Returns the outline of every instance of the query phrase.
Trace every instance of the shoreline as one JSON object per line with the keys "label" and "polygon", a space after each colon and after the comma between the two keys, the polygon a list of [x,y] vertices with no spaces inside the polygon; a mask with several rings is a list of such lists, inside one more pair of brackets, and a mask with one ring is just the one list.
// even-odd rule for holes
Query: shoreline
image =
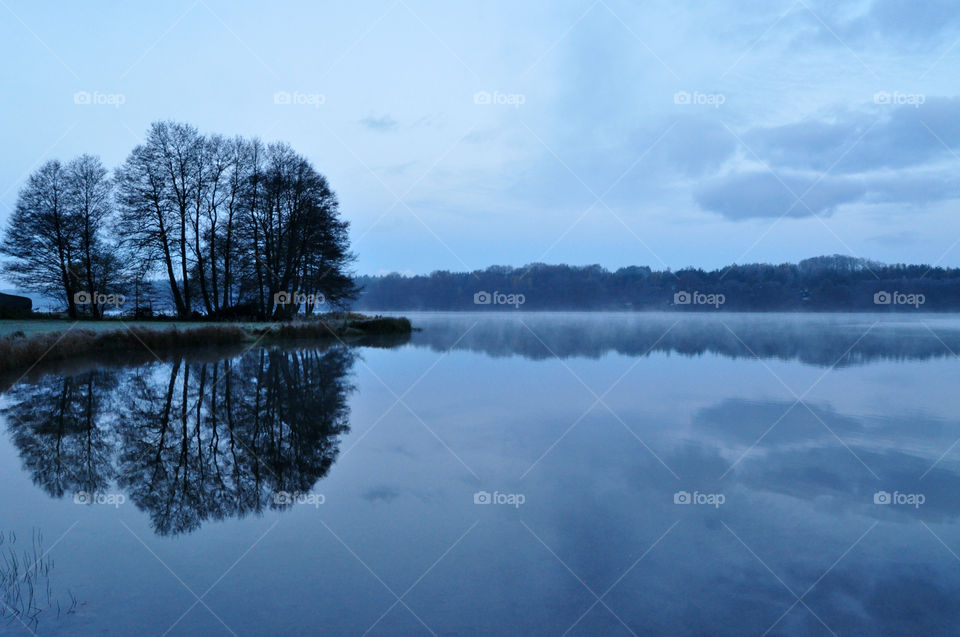
{"label": "shoreline", "polygon": [[[353,314],[345,317],[284,323],[215,323],[174,324],[166,326],[158,320],[156,328],[142,322],[105,327],[103,321],[96,322],[98,329],[91,329],[86,321],[73,322],[68,328],[27,333],[20,329],[0,336],[0,376],[6,377],[20,371],[24,378],[32,372],[56,363],[91,357],[112,357],[141,352],[151,359],[165,359],[165,354],[171,352],[197,351],[205,348],[265,344],[279,344],[309,340],[321,342],[376,346],[385,343],[408,339],[414,328],[406,317],[369,316]],[[33,323],[43,323],[44,319],[13,321],[26,327]]]}

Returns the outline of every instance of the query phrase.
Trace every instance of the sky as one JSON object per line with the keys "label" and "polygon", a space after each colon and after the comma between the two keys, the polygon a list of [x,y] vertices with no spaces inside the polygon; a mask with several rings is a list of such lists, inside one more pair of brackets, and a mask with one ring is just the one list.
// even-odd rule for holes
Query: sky
{"label": "sky", "polygon": [[882,261],[960,266],[960,83],[960,11],[945,0],[790,1],[582,0],[453,2],[408,0],[256,3],[197,0],[157,3],[46,3],[0,0],[0,123],[0,222],[6,222],[26,176],[48,159],[95,153],[111,168],[118,166],[156,120],[172,119],[192,123],[204,132],[287,141],[329,178],[350,226],[357,273],[459,271],[536,262],[710,269],[733,263],[792,262],[820,254],[842,254]]}

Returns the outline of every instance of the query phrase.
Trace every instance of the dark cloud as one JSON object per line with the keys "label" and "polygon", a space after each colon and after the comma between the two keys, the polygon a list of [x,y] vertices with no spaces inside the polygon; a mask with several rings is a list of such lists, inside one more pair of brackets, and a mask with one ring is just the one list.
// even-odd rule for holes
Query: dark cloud
{"label": "dark cloud", "polygon": [[865,195],[864,186],[857,179],[826,177],[818,182],[816,177],[788,175],[775,175],[767,171],[736,173],[707,182],[695,191],[694,196],[696,201],[702,208],[716,212],[731,220],[736,220],[759,217],[779,217],[785,215],[792,217],[802,217],[833,214],[837,206],[859,200]]}
{"label": "dark cloud", "polygon": [[369,129],[380,132],[384,132],[393,130],[398,126],[398,122],[388,115],[384,115],[379,117],[368,116],[360,120],[360,124]]}
{"label": "dark cloud", "polygon": [[[880,105],[873,112],[849,111],[830,119],[811,119],[780,126],[754,129],[746,134],[745,139],[751,150],[772,166],[802,170],[830,171],[839,174],[849,174],[881,169],[914,167],[952,157],[960,148],[960,98],[928,98],[922,97],[924,103],[919,105]],[[899,93],[885,92],[891,100],[908,99]]]}
{"label": "dark cloud", "polygon": [[[778,126],[756,128],[743,134],[746,156],[760,158],[779,178],[768,171],[739,172],[704,182],[695,192],[695,200],[701,207],[733,220],[758,217],[829,215],[840,205],[853,202],[921,205],[960,197],[960,177],[944,164],[955,166],[960,150],[960,98],[920,98],[917,105],[884,103],[908,98],[902,94],[890,92],[871,110],[845,110],[826,116]],[[794,192],[807,205],[795,204]]]}
{"label": "dark cloud", "polygon": [[362,494],[362,498],[372,503],[379,502],[390,502],[397,498],[400,495],[398,491],[388,486],[381,486],[369,489]]}

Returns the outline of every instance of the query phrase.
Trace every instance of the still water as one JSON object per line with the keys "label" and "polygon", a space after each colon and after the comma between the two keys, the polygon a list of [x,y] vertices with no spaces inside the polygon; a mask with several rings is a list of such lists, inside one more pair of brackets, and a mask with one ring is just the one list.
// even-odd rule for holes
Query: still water
{"label": "still water", "polygon": [[419,331],[402,343],[318,344],[203,351],[43,367],[13,386],[7,378],[0,408],[0,634],[79,635],[646,635],[949,635],[960,631],[960,360],[960,320],[937,315],[439,314],[412,314]]}

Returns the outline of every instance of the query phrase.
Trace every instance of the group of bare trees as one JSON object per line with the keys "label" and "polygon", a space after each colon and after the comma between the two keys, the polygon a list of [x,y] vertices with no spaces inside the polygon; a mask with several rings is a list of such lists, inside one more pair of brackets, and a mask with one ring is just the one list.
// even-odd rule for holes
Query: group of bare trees
{"label": "group of bare trees", "polygon": [[[85,155],[64,166],[52,160],[33,173],[24,187],[0,247],[10,259],[4,269],[19,287],[65,300],[71,317],[85,312],[102,317],[101,300],[119,292],[135,299],[139,308],[155,277],[163,281],[177,316],[284,318],[297,312],[341,305],[356,294],[347,269],[354,256],[349,252],[348,224],[340,218],[338,202],[326,179],[287,144],[200,134],[194,126],[176,122],[153,123],[143,144],[136,146],[111,180],[97,158]],[[85,292],[82,307],[75,302],[79,291]]]}

